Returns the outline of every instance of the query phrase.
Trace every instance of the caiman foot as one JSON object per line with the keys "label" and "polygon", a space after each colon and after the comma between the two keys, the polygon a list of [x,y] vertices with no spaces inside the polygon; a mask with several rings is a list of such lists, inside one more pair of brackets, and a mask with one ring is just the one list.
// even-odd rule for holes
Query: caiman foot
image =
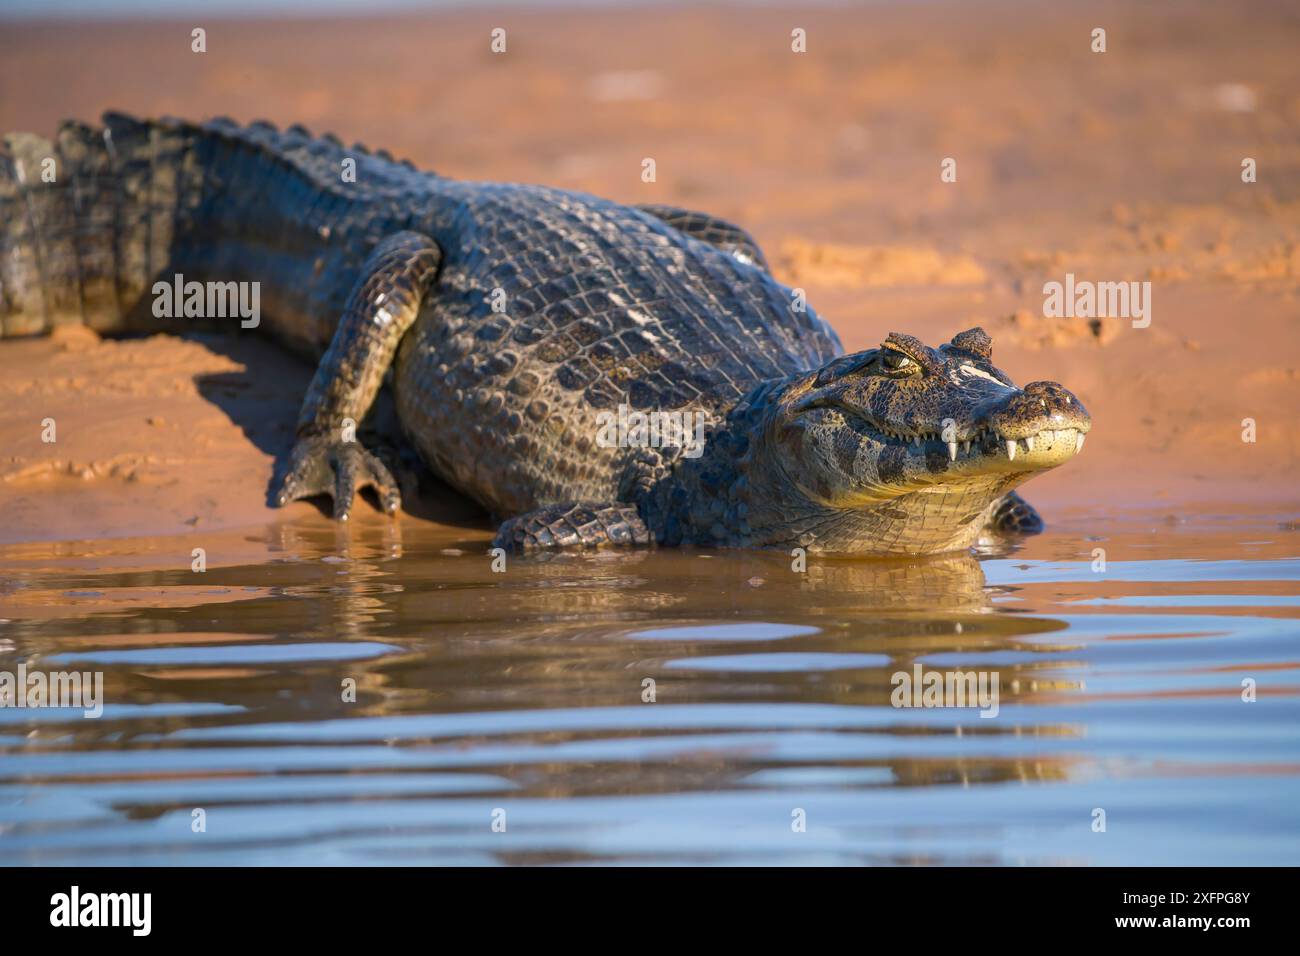
{"label": "caiman foot", "polygon": [[1037,511],[1015,492],[1008,492],[994,507],[986,529],[1000,535],[1025,535],[1042,533],[1045,524]]}
{"label": "caiman foot", "polygon": [[549,506],[515,517],[502,524],[492,543],[492,548],[502,548],[509,552],[525,554],[554,549],[589,549],[604,546],[629,546],[649,544],[654,539],[634,506],[622,505],[567,504]]}
{"label": "caiman foot", "polygon": [[334,501],[333,513],[335,520],[348,521],[357,489],[369,486],[377,493],[382,509],[389,514],[394,514],[402,504],[399,487],[386,465],[376,456],[355,441],[341,442],[328,433],[301,437],[293,449],[286,474],[273,498],[275,506],[280,507],[294,500],[320,495],[330,495]]}

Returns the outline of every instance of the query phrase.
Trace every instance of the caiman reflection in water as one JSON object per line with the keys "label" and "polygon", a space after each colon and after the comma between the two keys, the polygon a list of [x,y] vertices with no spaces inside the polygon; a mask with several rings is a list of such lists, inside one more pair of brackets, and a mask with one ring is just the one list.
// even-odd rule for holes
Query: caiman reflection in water
{"label": "caiman reflection in water", "polygon": [[[186,540],[21,545],[0,549],[0,617],[5,618],[0,664],[103,670],[107,703],[102,720],[0,710],[0,799],[21,794],[23,814],[0,809],[0,836],[22,859],[453,862],[609,859],[1007,862],[1016,859],[1092,861],[1103,847],[1074,841],[1087,832],[1096,783],[1150,775],[1150,754],[1089,699],[1085,673],[1104,678],[1110,643],[1061,602],[1108,590],[1063,565],[1064,596],[1006,583],[1015,568],[1048,564],[958,554],[904,561],[808,558],[768,552],[651,551],[511,560],[497,573],[481,532],[435,534],[386,522],[340,530],[307,520],[248,534],[207,534],[208,570],[193,574]],[[925,669],[997,672],[999,715],[983,720],[976,708],[894,708],[892,677],[919,664]],[[805,809],[819,827],[789,844],[791,808]],[[206,842],[196,843],[187,829],[194,806],[208,812]],[[1051,553],[1088,555],[1089,542],[1057,538]],[[512,838],[489,829],[495,808],[508,811]],[[39,821],[53,815],[69,821],[54,837]],[[1190,632],[1184,616],[1159,645]],[[988,584],[983,567],[997,567],[1002,580]],[[1176,678],[1152,676],[1152,693]]]}

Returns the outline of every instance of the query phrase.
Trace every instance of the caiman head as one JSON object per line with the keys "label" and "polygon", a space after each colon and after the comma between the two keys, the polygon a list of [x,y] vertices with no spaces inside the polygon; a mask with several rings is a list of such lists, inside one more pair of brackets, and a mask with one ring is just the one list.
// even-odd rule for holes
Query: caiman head
{"label": "caiman head", "polygon": [[[758,462],[776,481],[767,490],[786,500],[774,503],[795,532],[780,544],[802,544],[821,550],[862,554],[934,553],[970,547],[987,521],[993,506],[1005,493],[1041,472],[1062,464],[1081,452],[1090,424],[1089,414],[1076,397],[1056,382],[1034,382],[1019,388],[991,362],[991,339],[981,328],[963,332],[935,350],[911,336],[891,333],[879,348],[839,357],[817,371],[791,381],[766,409],[760,438],[750,446],[749,476]],[[780,523],[775,514],[751,516],[751,523]]]}

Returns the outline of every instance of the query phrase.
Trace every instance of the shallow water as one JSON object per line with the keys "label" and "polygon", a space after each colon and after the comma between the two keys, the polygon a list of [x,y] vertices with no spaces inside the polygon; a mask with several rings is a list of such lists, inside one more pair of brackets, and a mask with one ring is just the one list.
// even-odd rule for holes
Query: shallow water
{"label": "shallow water", "polygon": [[[11,545],[0,549],[0,671],[102,671],[107,705],[97,721],[70,710],[0,708],[0,862],[112,864],[693,863],[1300,864],[1300,538],[1274,521],[1206,518],[1195,531],[1176,520],[1099,535],[1065,525],[1008,554],[895,563],[811,558],[803,574],[778,554],[652,552],[515,561],[493,573],[483,533],[374,522],[339,531],[318,518],[257,530],[166,539]],[[923,670],[982,672],[998,686],[998,710],[891,707],[892,675]],[[207,572],[190,570],[194,546],[207,549]],[[1244,679],[1256,682],[1257,700],[1242,701]],[[355,680],[356,702],[343,700],[346,679]]]}

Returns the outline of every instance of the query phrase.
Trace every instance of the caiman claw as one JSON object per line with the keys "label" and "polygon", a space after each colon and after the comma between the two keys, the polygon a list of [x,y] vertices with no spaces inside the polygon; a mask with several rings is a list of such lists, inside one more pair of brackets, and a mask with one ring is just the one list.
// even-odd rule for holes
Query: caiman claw
{"label": "caiman claw", "polygon": [[328,434],[304,436],[297,441],[291,455],[287,472],[274,499],[275,506],[281,507],[293,500],[320,495],[330,495],[334,501],[333,515],[337,521],[348,521],[357,489],[368,486],[375,489],[384,511],[390,515],[396,513],[401,503],[398,485],[388,469],[379,458],[355,441],[340,441]]}

